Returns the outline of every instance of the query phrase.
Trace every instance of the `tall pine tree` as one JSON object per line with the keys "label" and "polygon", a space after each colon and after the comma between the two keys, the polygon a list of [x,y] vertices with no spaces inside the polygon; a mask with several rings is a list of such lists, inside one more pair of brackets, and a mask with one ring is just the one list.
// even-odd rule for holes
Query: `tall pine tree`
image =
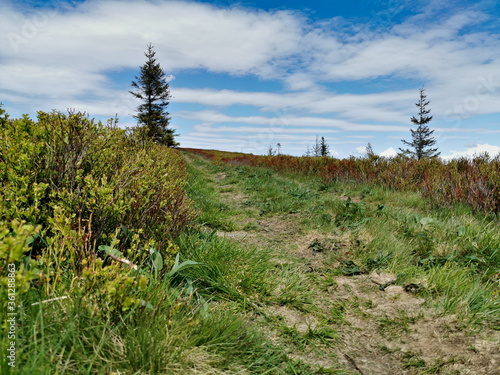
{"label": "tall pine tree", "polygon": [[148,50],[145,54],[147,59],[145,64],[140,68],[140,77],[135,77],[136,81],[132,81],[132,86],[137,91],[128,91],[135,97],[142,100],[142,104],[138,106],[136,118],[143,135],[158,143],[173,147],[178,145],[174,138],[178,134],[174,134],[175,130],[168,127],[170,119],[169,114],[166,110],[171,96],[165,74],[155,57],[155,52],[152,45],[148,44]]}
{"label": "tall pine tree", "polygon": [[436,143],[436,139],[432,136],[435,130],[430,130],[427,124],[432,120],[433,116],[429,116],[431,110],[426,108],[430,103],[427,99],[423,86],[420,90],[420,98],[416,105],[419,109],[418,118],[414,116],[411,118],[411,122],[417,126],[417,130],[410,129],[412,138],[412,142],[401,140],[405,144],[411,148],[407,149],[398,148],[403,154],[420,160],[426,158],[431,158],[439,156],[441,152],[437,152],[438,148],[430,148]]}

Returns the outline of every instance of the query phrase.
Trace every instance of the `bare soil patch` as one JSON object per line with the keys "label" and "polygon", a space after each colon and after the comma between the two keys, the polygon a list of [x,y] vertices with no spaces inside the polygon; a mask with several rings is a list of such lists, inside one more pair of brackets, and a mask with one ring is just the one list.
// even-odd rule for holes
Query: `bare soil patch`
{"label": "bare soil patch", "polygon": [[[338,286],[328,298],[345,301],[347,308],[345,317],[349,324],[340,328],[342,338],[341,345],[336,348],[340,362],[364,374],[385,374],[389,375],[430,373],[453,374],[500,374],[500,352],[499,348],[500,338],[498,332],[492,336],[492,332],[478,332],[472,335],[460,330],[457,320],[452,316],[442,316],[434,309],[428,306],[423,299],[408,293],[400,285],[392,285],[381,291],[370,275],[349,276],[340,276],[336,278]],[[386,274],[376,280],[380,282],[388,281],[396,277]]]}

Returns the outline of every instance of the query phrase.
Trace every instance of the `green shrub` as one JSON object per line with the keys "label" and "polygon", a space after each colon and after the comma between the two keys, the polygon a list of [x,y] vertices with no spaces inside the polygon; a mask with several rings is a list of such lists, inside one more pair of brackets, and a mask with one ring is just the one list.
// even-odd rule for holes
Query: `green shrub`
{"label": "green shrub", "polygon": [[[133,294],[143,288],[144,280],[137,276],[130,276],[131,266],[106,256],[102,246],[112,245],[132,265],[149,269],[152,255],[162,258],[162,268],[170,268],[178,251],[172,240],[193,219],[194,211],[184,189],[185,185],[186,166],[178,151],[155,144],[138,143],[127,131],[117,128],[117,121],[110,120],[107,124],[95,121],[83,113],[39,112],[36,121],[24,116],[18,119],[10,119],[1,112],[0,135],[0,217],[3,246],[0,266],[2,270],[8,262],[25,262],[26,280],[33,280],[39,268],[38,287],[45,291],[45,297],[60,294],[64,291],[87,293],[89,301],[95,300],[94,306],[103,305],[101,310],[124,311],[139,301]],[[32,236],[29,244],[25,241],[28,234]],[[30,261],[22,260],[28,254]],[[117,284],[129,286],[120,289]],[[100,279],[99,283],[93,282],[93,278]]]}
{"label": "green shrub", "polygon": [[[18,220],[13,220],[9,225],[0,221],[0,303],[2,311],[16,313],[20,297],[29,290],[31,281],[39,277],[39,273],[34,262],[25,255],[30,246],[41,227],[34,227]],[[7,324],[3,320],[2,325]]]}

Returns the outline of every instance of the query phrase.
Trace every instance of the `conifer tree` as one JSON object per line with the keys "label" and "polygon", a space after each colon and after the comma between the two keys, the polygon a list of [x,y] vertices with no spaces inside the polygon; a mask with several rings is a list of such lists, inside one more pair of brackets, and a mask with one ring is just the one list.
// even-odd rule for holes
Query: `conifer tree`
{"label": "conifer tree", "polygon": [[276,153],[272,146],[273,145],[269,145],[268,151],[267,155],[270,156],[274,156]]}
{"label": "conifer tree", "polygon": [[324,137],[321,137],[321,138],[320,142],[317,135],[316,137],[316,142],[312,152],[313,156],[319,157],[322,156],[328,156],[329,154],[329,147],[327,143],[326,142]]}
{"label": "conifer tree", "polygon": [[439,156],[441,152],[437,152],[438,148],[430,148],[436,143],[436,139],[432,136],[435,130],[430,130],[427,124],[432,120],[433,116],[429,116],[430,109],[426,109],[430,102],[427,99],[423,86],[420,90],[420,98],[416,105],[419,109],[418,118],[414,116],[411,118],[411,122],[417,126],[417,130],[410,129],[412,137],[412,142],[402,140],[402,142],[411,148],[406,149],[398,148],[403,154],[420,160],[424,158],[431,158]]}
{"label": "conifer tree", "polygon": [[174,134],[175,130],[168,127],[170,119],[169,114],[166,110],[171,97],[168,83],[164,72],[155,58],[155,52],[152,45],[148,44],[148,49],[145,55],[147,59],[145,63],[140,70],[140,76],[135,78],[131,85],[137,91],[128,91],[135,97],[142,100],[142,104],[138,106],[136,118],[143,135],[157,143],[164,144],[170,147],[179,146],[174,137],[178,134]]}
{"label": "conifer tree", "polygon": [[366,147],[365,150],[366,148],[366,154],[368,158],[371,158],[375,156],[375,155],[374,151],[370,142],[369,142]]}
{"label": "conifer tree", "polygon": [[311,157],[313,154],[313,152],[311,150],[309,145],[308,144],[306,152],[303,156],[307,157]]}
{"label": "conifer tree", "polygon": [[316,139],[314,147],[313,145],[312,154],[313,156],[317,157],[321,156],[321,148],[318,136],[316,136]]}
{"label": "conifer tree", "polygon": [[326,142],[324,137],[321,137],[320,148],[320,156],[328,156],[329,154],[329,147],[327,143]]}

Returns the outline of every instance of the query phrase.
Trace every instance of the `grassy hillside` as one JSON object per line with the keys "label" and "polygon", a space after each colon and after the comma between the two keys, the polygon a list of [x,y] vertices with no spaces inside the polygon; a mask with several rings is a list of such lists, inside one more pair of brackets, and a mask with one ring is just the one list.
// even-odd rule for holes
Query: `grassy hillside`
{"label": "grassy hillside", "polygon": [[[429,203],[418,189],[388,189],[385,185],[322,176],[318,165],[328,159],[257,158],[249,155],[170,149],[141,141],[112,123],[99,124],[80,113],[39,113],[37,119],[10,119],[0,112],[0,269],[2,316],[1,349],[4,354],[14,345],[15,358],[1,357],[1,374],[392,374],[457,373],[496,374],[500,320],[499,290],[500,238],[497,219],[480,208],[451,203],[442,208]],[[497,164],[485,161],[485,177]],[[306,169],[297,169],[292,163],[304,163]]]}
{"label": "grassy hillside", "polygon": [[250,165],[270,168],[276,171],[290,173],[299,173],[311,176],[318,176],[325,185],[337,182],[353,182],[372,185],[376,185],[400,191],[418,191],[436,206],[449,206],[457,204],[468,205],[477,211],[498,216],[500,209],[500,154],[493,158],[486,154],[479,155],[472,159],[463,158],[455,159],[446,163],[437,159],[427,159],[417,160],[404,157],[390,158],[385,158],[375,155],[365,158],[336,159],[327,157],[295,157],[286,155],[268,156],[259,156],[209,150],[190,150],[211,159],[235,165]]}
{"label": "grassy hillside", "polygon": [[[320,174],[279,166],[284,157],[261,157],[226,154],[218,151],[189,150],[190,164],[198,167],[196,174],[209,176],[222,204],[204,204],[205,225],[216,230],[218,235],[244,245],[265,249],[271,254],[277,287],[261,304],[260,313],[265,317],[262,325],[288,354],[316,368],[319,373],[341,372],[387,374],[426,374],[430,373],[463,374],[470,372],[480,374],[497,373],[500,320],[499,287],[500,235],[498,218],[463,204],[436,204],[417,189],[394,190],[380,184],[337,180],[326,181]],[[295,163],[311,163],[328,161],[302,158]]]}

